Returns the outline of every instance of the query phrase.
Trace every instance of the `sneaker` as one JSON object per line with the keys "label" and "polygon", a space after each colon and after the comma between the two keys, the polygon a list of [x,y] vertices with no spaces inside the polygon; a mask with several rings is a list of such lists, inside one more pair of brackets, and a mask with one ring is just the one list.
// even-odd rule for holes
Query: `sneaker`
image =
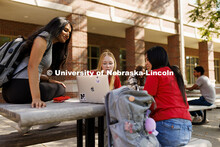
{"label": "sneaker", "polygon": [[209,123],[210,122],[207,118],[205,121],[205,123]]}
{"label": "sneaker", "polygon": [[62,122],[53,122],[55,123],[50,123],[41,125],[40,124],[38,129],[40,130],[44,130],[49,129],[56,126]]}
{"label": "sneaker", "polygon": [[202,117],[201,116],[197,116],[193,118],[192,122],[194,123],[198,123],[202,121]]}

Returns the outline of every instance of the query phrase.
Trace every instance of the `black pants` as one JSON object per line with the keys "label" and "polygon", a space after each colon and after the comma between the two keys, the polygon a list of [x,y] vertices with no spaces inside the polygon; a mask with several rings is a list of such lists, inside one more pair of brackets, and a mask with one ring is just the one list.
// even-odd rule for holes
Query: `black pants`
{"label": "black pants", "polygon": [[[32,101],[32,99],[29,84],[28,79],[12,79],[7,83],[3,85],[2,93],[4,100],[8,103],[20,104],[31,103]],[[45,102],[48,101],[49,101],[56,97],[61,96],[65,94],[65,89],[62,85],[53,83],[44,82],[40,82],[39,86],[40,88],[41,100]]]}

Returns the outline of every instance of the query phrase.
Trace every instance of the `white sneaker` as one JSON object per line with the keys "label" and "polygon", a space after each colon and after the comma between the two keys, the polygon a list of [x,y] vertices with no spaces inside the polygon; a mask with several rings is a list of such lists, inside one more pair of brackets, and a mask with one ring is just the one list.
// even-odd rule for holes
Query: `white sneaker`
{"label": "white sneaker", "polygon": [[43,130],[45,130],[56,126],[62,122],[53,122],[55,123],[50,123],[41,125],[40,124],[38,129]]}
{"label": "white sneaker", "polygon": [[201,122],[202,121],[202,117],[201,116],[197,116],[193,118],[192,122],[197,123]]}
{"label": "white sneaker", "polygon": [[206,117],[205,123],[209,123],[210,122]]}

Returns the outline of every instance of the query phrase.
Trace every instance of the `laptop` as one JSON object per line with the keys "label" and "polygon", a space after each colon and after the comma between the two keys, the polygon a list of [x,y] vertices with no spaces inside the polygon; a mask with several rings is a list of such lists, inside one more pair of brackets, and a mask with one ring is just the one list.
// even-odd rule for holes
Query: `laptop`
{"label": "laptop", "polygon": [[86,76],[78,76],[76,77],[77,81],[79,96],[80,103],[81,102],[98,103],[104,103],[105,101],[105,95],[110,91],[109,88],[108,76],[106,75],[99,75],[101,76],[95,75],[92,76],[90,75]]}

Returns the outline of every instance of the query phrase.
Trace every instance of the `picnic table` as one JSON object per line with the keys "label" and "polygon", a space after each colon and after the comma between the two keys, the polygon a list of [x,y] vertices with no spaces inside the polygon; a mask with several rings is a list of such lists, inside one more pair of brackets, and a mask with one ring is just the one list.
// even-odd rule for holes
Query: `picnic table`
{"label": "picnic table", "polygon": [[46,102],[47,106],[47,107],[39,109],[35,108],[34,109],[30,107],[30,104],[0,104],[0,115],[1,115],[17,123],[21,127],[28,127],[36,125],[46,124],[56,122],[61,122],[66,121],[77,120],[77,146],[79,147],[83,146],[83,119],[85,119],[85,125],[86,131],[85,129],[86,139],[86,146],[94,147],[95,145],[95,118],[98,117],[98,122],[99,122],[98,126],[99,146],[104,146],[104,121],[105,109],[104,104],[102,104],[80,103],[73,99],[69,99],[63,103],[53,103],[52,101],[48,102]]}

